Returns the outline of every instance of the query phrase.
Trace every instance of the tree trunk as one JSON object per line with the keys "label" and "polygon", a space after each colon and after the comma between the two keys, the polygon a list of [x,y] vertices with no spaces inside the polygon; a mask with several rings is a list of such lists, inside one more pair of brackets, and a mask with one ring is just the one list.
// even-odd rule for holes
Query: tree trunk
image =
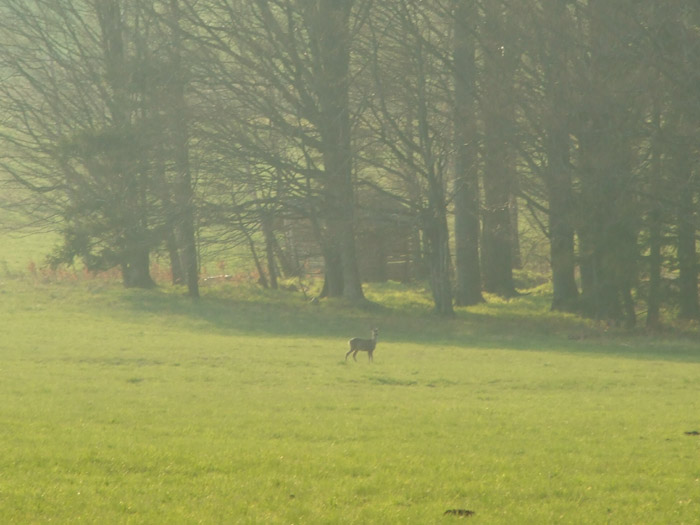
{"label": "tree trunk", "polygon": [[698,303],[698,273],[695,229],[695,195],[689,149],[685,147],[679,147],[676,163],[679,177],[678,218],[678,230],[677,234],[680,296],[679,294],[680,317],[687,319],[697,319],[700,314],[700,307]]}
{"label": "tree trunk", "polygon": [[455,226],[456,278],[455,301],[458,306],[470,306],[484,301],[481,291],[481,273],[479,259],[479,227],[478,135],[476,124],[476,99],[475,30],[477,19],[476,4],[467,0],[455,0],[454,27],[454,83],[455,109],[454,113],[455,169]]}
{"label": "tree trunk", "polygon": [[425,259],[425,251],[422,232],[420,227],[415,227],[411,232],[410,245],[411,243],[410,254],[412,265],[411,277],[415,279],[420,280],[427,278],[428,274],[428,270]]}
{"label": "tree trunk", "polygon": [[185,278],[189,297],[199,298],[199,269],[194,220],[195,211],[194,194],[189,157],[189,130],[188,109],[185,97],[185,89],[187,81],[186,74],[182,61],[182,45],[177,27],[180,17],[178,0],[170,0],[171,22],[175,27],[171,32],[170,60],[172,69],[170,84],[171,104],[166,110],[171,116],[174,151],[175,185],[174,199],[178,212],[175,231],[179,247],[181,266]]}
{"label": "tree trunk", "polygon": [[427,256],[429,267],[430,283],[435,306],[435,311],[439,316],[450,317],[454,315],[450,277],[450,265],[449,238],[446,212],[444,205],[436,204],[426,211],[426,216],[424,220],[424,231],[427,247]]}
{"label": "tree trunk", "polygon": [[547,150],[548,162],[546,179],[548,191],[550,250],[553,289],[552,310],[574,312],[578,306],[578,290],[575,280],[574,228],[572,219],[573,205],[571,176],[569,166],[569,154],[568,131],[553,129],[549,129],[547,139]]}
{"label": "tree trunk", "polygon": [[621,240],[617,234],[620,211],[615,203],[620,196],[614,160],[615,152],[608,148],[610,130],[593,119],[587,123],[587,129],[579,135],[579,148],[582,177],[581,192],[581,208],[585,211],[580,218],[579,229],[582,288],[581,304],[584,314],[593,318],[617,322],[621,321],[620,284],[617,279],[617,252],[621,247]]}
{"label": "tree trunk", "polygon": [[511,194],[509,210],[510,212],[511,234],[511,250],[512,268],[515,269],[521,270],[523,267],[520,242],[519,229],[519,213],[518,200],[515,194]]}
{"label": "tree trunk", "polygon": [[652,132],[650,186],[650,208],[648,216],[649,244],[648,270],[649,274],[649,289],[647,299],[647,309],[646,326],[651,329],[658,328],[660,324],[661,289],[662,243],[663,238],[662,233],[661,201],[660,196],[663,183],[662,179],[661,146],[661,116],[658,107],[658,100],[655,99],[652,120],[654,128]]}
{"label": "tree trunk", "polygon": [[543,175],[546,188],[549,213],[550,264],[552,273],[553,294],[551,310],[574,312],[578,306],[578,288],[575,280],[574,203],[570,154],[570,128],[569,115],[571,102],[569,97],[572,81],[569,71],[571,58],[570,40],[562,41],[561,34],[571,28],[570,12],[566,5],[558,0],[546,0],[543,4],[543,10],[546,14],[546,22],[543,28],[545,43],[540,61],[543,69],[543,84],[546,106],[543,113],[544,120],[544,145],[547,162]]}
{"label": "tree trunk", "polygon": [[[484,290],[505,297],[513,297],[515,293],[512,271],[511,226],[509,205],[510,201],[509,183],[508,179],[510,175],[502,159],[504,152],[505,144],[494,137],[486,139],[486,160],[484,180],[484,188],[485,202],[483,214],[482,261],[484,284]],[[487,125],[486,135],[490,135],[491,126]]]}
{"label": "tree trunk", "polygon": [[582,295],[581,301],[583,312],[593,318],[631,325],[635,322],[633,311],[629,308],[628,299],[635,274],[636,244],[636,234],[634,228],[634,218],[629,207],[631,197],[624,183],[628,169],[625,165],[625,143],[615,143],[612,138],[613,129],[592,121],[588,132],[579,137],[582,172],[582,208],[587,212],[580,218],[579,229],[581,252]]}
{"label": "tree trunk", "polygon": [[661,250],[662,240],[661,225],[657,213],[652,210],[649,219],[649,287],[647,299],[647,311],[646,324],[647,328],[658,328],[660,324],[661,286],[661,267],[662,261]]}
{"label": "tree trunk", "polygon": [[598,319],[633,325],[636,317],[631,299],[631,292],[636,276],[638,211],[633,191],[635,182],[631,168],[633,151],[630,135],[622,132],[635,122],[631,96],[638,91],[629,91],[627,80],[621,73],[621,69],[628,61],[628,46],[611,30],[613,21],[624,23],[620,10],[602,0],[590,0],[587,7],[589,22],[588,44],[590,49],[590,56],[578,82],[582,91],[581,107],[577,113],[577,128],[580,182],[578,228],[581,241],[582,303],[587,314]]}
{"label": "tree trunk", "polygon": [[571,200],[560,194],[555,197],[556,189],[550,193],[550,210],[549,214],[550,234],[550,252],[552,273],[553,295],[551,309],[560,311],[575,312],[578,307],[578,290],[575,279],[574,230],[570,221],[570,207],[565,207]]}
{"label": "tree trunk", "polygon": [[429,271],[431,290],[434,298],[435,310],[438,315],[448,317],[454,315],[450,275],[449,231],[447,224],[447,210],[444,172],[437,160],[430,125],[429,109],[430,101],[428,96],[426,68],[426,56],[423,52],[421,43],[415,53],[418,75],[417,81],[416,114],[418,142],[422,167],[424,171],[422,176],[427,183],[427,207],[422,216],[424,240]]}
{"label": "tree trunk", "polygon": [[272,235],[271,242],[273,247],[274,253],[281,268],[282,274],[286,277],[298,277],[301,273],[297,258],[293,256],[293,251],[282,246],[275,235]]}
{"label": "tree trunk", "polygon": [[[588,317],[595,318],[598,310],[596,292],[598,288],[597,281],[598,273],[596,259],[594,251],[595,242],[592,235],[587,228],[583,226],[578,229],[579,251],[579,262],[581,278],[581,292],[579,306],[582,313]],[[586,220],[591,220],[589,215]]]}
{"label": "tree trunk", "polygon": [[326,246],[322,248],[323,253],[325,270],[324,275],[324,282],[320,297],[342,297],[344,284],[341,258],[336,246]]}
{"label": "tree trunk", "polygon": [[271,289],[278,289],[277,273],[277,267],[275,263],[275,248],[276,242],[272,228],[272,220],[269,212],[260,208],[259,212],[261,216],[261,226],[265,242],[267,265]]}
{"label": "tree trunk", "polygon": [[[318,44],[314,50],[318,55],[320,68],[316,73],[318,77],[318,90],[320,110],[319,124],[325,173],[326,221],[328,234],[337,248],[337,256],[334,249],[326,261],[335,267],[327,269],[327,277],[332,277],[327,290],[329,296],[339,293],[346,299],[357,301],[364,299],[356,255],[354,228],[354,212],[355,202],[352,172],[351,130],[349,111],[349,80],[350,41],[349,18],[352,0],[319,0],[315,18],[312,22],[312,28]],[[337,275],[336,256],[339,257],[342,283],[342,289],[338,290]]]}
{"label": "tree trunk", "polygon": [[484,123],[484,174],[483,178],[484,196],[482,248],[482,267],[485,290],[505,297],[516,295],[512,272],[512,237],[510,208],[513,174],[512,149],[512,129],[514,116],[512,99],[513,65],[511,55],[516,50],[504,45],[503,15],[500,4],[488,3],[483,5],[485,13],[483,37],[484,45],[484,76],[485,88],[481,98]]}
{"label": "tree trunk", "polygon": [[172,278],[172,284],[175,285],[183,284],[185,281],[178,249],[178,244],[176,240],[174,231],[170,228],[166,235],[166,249],[167,249],[170,261]]}
{"label": "tree trunk", "polygon": [[121,265],[123,285],[128,288],[153,288],[155,284],[150,275],[150,258],[148,248],[139,248],[137,247],[132,249],[123,257],[123,261]]}
{"label": "tree trunk", "polygon": [[[263,266],[257,253],[257,250],[255,246],[255,242],[245,229],[244,229],[244,233],[248,243],[251,254],[253,258],[254,264],[258,273],[258,282],[263,288],[267,289],[269,286],[265,271]],[[242,228],[245,228],[243,225]]]}
{"label": "tree trunk", "polygon": [[181,265],[186,282],[189,297],[195,298],[199,298],[199,267],[195,233],[193,222],[193,206],[189,205],[184,211],[180,226],[178,229],[179,235],[180,255]]}

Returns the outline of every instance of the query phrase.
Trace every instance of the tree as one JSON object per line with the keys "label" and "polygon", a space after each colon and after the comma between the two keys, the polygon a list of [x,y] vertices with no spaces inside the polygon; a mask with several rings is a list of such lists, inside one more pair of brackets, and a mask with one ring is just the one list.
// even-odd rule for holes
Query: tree
{"label": "tree", "polygon": [[56,262],[69,262],[79,255],[91,271],[120,266],[125,286],[149,287],[153,285],[149,270],[149,253],[160,241],[157,208],[153,206],[146,154],[148,146],[142,133],[144,121],[136,103],[144,94],[135,90],[132,48],[137,29],[144,20],[144,13],[137,5],[127,11],[119,0],[101,0],[94,2],[49,2],[38,0],[28,3],[11,0],[2,5],[4,43],[2,56],[4,68],[12,75],[1,87],[2,105],[12,117],[6,124],[5,140],[10,151],[4,167],[18,184],[35,193],[35,198],[59,217],[65,243],[54,258]]}
{"label": "tree", "polygon": [[515,165],[515,111],[513,91],[514,77],[520,57],[517,47],[512,40],[514,33],[511,26],[512,13],[502,2],[484,2],[482,31],[480,35],[483,53],[483,67],[481,85],[480,107],[484,128],[484,174],[483,229],[481,250],[484,285],[486,291],[506,297],[516,295],[513,279],[512,242],[514,233],[512,227],[510,209],[515,179],[514,169]]}
{"label": "tree", "polygon": [[436,314],[447,317],[454,315],[450,274],[450,253],[447,215],[448,207],[447,193],[449,154],[452,148],[451,136],[449,69],[445,68],[445,50],[439,31],[432,23],[443,24],[445,17],[419,2],[384,3],[373,11],[369,52],[372,58],[371,68],[374,82],[374,98],[368,102],[368,116],[363,123],[381,147],[373,157],[365,156],[364,161],[388,176],[395,198],[403,202],[420,227]]}
{"label": "tree", "polygon": [[[357,261],[368,248],[354,240],[358,208],[366,221],[390,220],[416,232],[415,259],[424,262],[437,313],[453,315],[451,248],[455,248],[456,304],[467,305],[482,301],[481,288],[507,297],[516,294],[512,270],[517,261],[518,203],[524,203],[549,242],[553,286],[552,309],[581,312],[596,319],[633,325],[641,296],[647,299],[647,325],[658,326],[664,304],[678,306],[680,317],[698,318],[697,202],[700,123],[700,6],[687,0],[662,9],[652,2],[539,0],[532,2],[317,0],[133,0],[6,0],[0,4],[0,104],[4,118],[2,169],[32,203],[32,212],[60,227],[65,239],[54,261],[82,258],[92,270],[120,267],[126,286],[152,286],[148,259],[165,246],[177,281],[187,283],[190,296],[198,295],[197,242],[243,242],[251,247],[262,282],[274,287],[279,267],[288,269],[276,238],[289,223],[306,223],[325,261],[325,294],[360,301],[363,296]],[[454,210],[454,246],[450,240],[449,215]]]}
{"label": "tree", "polygon": [[187,79],[177,27],[178,5],[175,0],[162,1],[162,18],[152,2],[124,2],[120,0],[102,0],[73,2],[36,0],[29,3],[10,1],[3,5],[4,34],[7,40],[2,56],[5,68],[13,75],[2,87],[3,104],[12,116],[5,139],[11,146],[11,160],[4,165],[17,183],[34,193],[36,199],[59,216],[64,242],[54,255],[53,263],[70,263],[77,257],[82,258],[88,269],[98,271],[120,266],[125,286],[151,287],[150,256],[165,241],[171,252],[174,276],[185,274],[190,296],[198,296],[198,274],[194,227],[194,197],[189,167],[187,107],[185,92]]}
{"label": "tree", "polygon": [[[350,60],[353,21],[362,21],[362,4],[354,1],[308,1],[286,0],[274,3],[261,0],[234,6],[223,0],[209,0],[205,2],[183,1],[188,25],[188,39],[196,43],[203,58],[199,70],[200,83],[199,94],[213,108],[204,131],[207,143],[217,151],[223,161],[237,167],[231,173],[230,184],[277,192],[277,196],[264,201],[291,216],[307,218],[313,224],[324,259],[326,278],[323,295],[344,297],[352,301],[364,299],[355,255],[353,161],[351,137]],[[245,206],[249,212],[261,209],[259,199],[237,199],[237,206]]]}
{"label": "tree", "polygon": [[[578,309],[578,289],[575,280],[575,257],[574,244],[575,222],[575,203],[573,191],[573,175],[571,155],[570,118],[571,95],[573,88],[571,81],[572,55],[576,42],[572,42],[573,27],[570,9],[562,2],[554,0],[542,2],[539,22],[543,25],[539,41],[535,51],[541,73],[534,82],[542,86],[543,99],[538,114],[538,126],[541,130],[545,165],[539,172],[544,180],[548,207],[548,229],[553,291],[551,309],[574,312]],[[534,93],[540,91],[533,86]]]}
{"label": "tree", "polygon": [[697,227],[698,165],[698,137],[700,133],[700,99],[696,85],[700,78],[697,69],[700,64],[696,54],[700,48],[700,10],[694,3],[678,6],[668,15],[670,24],[665,40],[656,43],[666,46],[666,64],[656,64],[661,67],[668,79],[670,100],[666,133],[669,162],[672,167],[671,182],[677,191],[675,200],[676,230],[680,317],[688,319],[697,319],[700,315],[700,306],[698,302],[698,271],[696,231]]}
{"label": "tree", "polygon": [[339,256],[330,255],[329,260],[340,260],[342,281],[336,277],[328,280],[326,290],[329,295],[341,295],[352,300],[364,299],[356,258],[354,231],[354,210],[355,206],[352,167],[351,131],[349,96],[351,32],[349,28],[352,0],[319,0],[306,14],[311,42],[311,52],[315,59],[314,73],[318,81],[319,125],[325,174],[324,181],[328,230],[328,248]]}
{"label": "tree", "polygon": [[484,301],[481,291],[481,273],[479,261],[479,240],[480,218],[478,156],[479,141],[477,125],[476,103],[477,99],[476,82],[477,73],[476,62],[476,33],[478,14],[475,3],[464,0],[455,0],[453,9],[454,23],[454,82],[455,184],[454,193],[456,272],[455,303],[463,307]]}
{"label": "tree", "polygon": [[637,242],[639,218],[634,189],[636,182],[634,142],[630,133],[623,132],[632,128],[638,117],[633,105],[638,69],[633,49],[629,44],[635,37],[635,28],[619,4],[614,5],[596,0],[589,2],[585,8],[587,64],[581,64],[576,82],[580,90],[576,118],[572,133],[576,136],[578,149],[578,171],[580,179],[578,230],[581,258],[582,298],[584,312],[593,317],[634,325],[635,317],[631,293],[636,278]]}
{"label": "tree", "polygon": [[189,82],[188,69],[183,62],[184,47],[180,28],[181,10],[179,0],[169,0],[163,11],[168,25],[166,40],[166,67],[169,75],[163,79],[163,96],[160,100],[162,110],[166,123],[164,136],[171,148],[168,158],[172,159],[174,178],[172,185],[172,206],[170,214],[176,248],[176,267],[180,268],[190,296],[199,298],[199,269],[195,230],[195,197],[189,155],[189,117],[190,113],[186,95],[186,90]]}

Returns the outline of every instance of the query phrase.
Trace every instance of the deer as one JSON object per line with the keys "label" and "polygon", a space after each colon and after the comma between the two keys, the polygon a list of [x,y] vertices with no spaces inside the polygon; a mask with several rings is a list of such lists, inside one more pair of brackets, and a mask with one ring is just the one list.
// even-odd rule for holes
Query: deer
{"label": "deer", "polygon": [[345,360],[347,361],[349,355],[352,353],[354,359],[356,362],[356,354],[361,351],[365,351],[368,352],[368,357],[370,362],[373,362],[373,353],[376,346],[379,330],[376,328],[371,329],[372,339],[364,339],[356,337],[349,340],[349,344],[350,350],[346,353]]}

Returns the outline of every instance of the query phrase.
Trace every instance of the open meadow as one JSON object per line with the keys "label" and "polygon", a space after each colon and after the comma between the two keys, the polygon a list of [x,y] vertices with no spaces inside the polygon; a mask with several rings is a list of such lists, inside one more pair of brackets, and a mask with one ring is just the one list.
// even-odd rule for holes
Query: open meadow
{"label": "open meadow", "polygon": [[[307,303],[299,293],[266,291],[249,284],[223,284],[204,289],[202,299],[194,303],[166,285],[154,291],[125,290],[110,280],[51,278],[6,269],[0,278],[0,515],[5,523],[411,523],[543,524],[548,523],[700,523],[700,437],[686,432],[700,431],[700,347],[692,332],[664,336],[610,331],[573,317],[549,313],[547,297],[537,292],[514,300],[461,309],[453,322],[432,317],[426,291],[390,283],[366,288],[376,307],[353,310],[335,302]],[[367,337],[372,326],[381,328],[373,365],[362,352],[357,362],[344,360],[348,337]],[[468,518],[443,513],[452,508],[474,511]]]}
{"label": "open meadow", "polygon": [[0,525],[407,525],[700,525],[700,0],[478,0],[0,0]]}

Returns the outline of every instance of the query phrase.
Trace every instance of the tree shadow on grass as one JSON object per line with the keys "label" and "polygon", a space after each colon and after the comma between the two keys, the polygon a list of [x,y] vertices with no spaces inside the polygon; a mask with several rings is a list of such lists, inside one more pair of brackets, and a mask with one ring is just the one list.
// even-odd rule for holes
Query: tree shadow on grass
{"label": "tree shadow on grass", "polygon": [[372,327],[380,327],[380,342],[421,344],[439,351],[439,347],[450,346],[490,349],[604,355],[634,359],[688,362],[700,362],[700,348],[691,333],[653,334],[612,328],[568,314],[549,312],[547,297],[525,296],[508,301],[497,301],[470,308],[458,308],[455,319],[443,319],[433,314],[428,305],[387,306],[377,302],[369,302],[357,307],[340,301],[321,300],[320,304],[307,301],[298,293],[237,287],[207,290],[200,299],[195,301],[168,291],[125,290],[120,303],[130,312],[143,319],[149,315],[170,317],[181,325],[191,324],[192,329],[224,334],[289,338],[338,338],[341,344],[351,337],[368,335]]}

